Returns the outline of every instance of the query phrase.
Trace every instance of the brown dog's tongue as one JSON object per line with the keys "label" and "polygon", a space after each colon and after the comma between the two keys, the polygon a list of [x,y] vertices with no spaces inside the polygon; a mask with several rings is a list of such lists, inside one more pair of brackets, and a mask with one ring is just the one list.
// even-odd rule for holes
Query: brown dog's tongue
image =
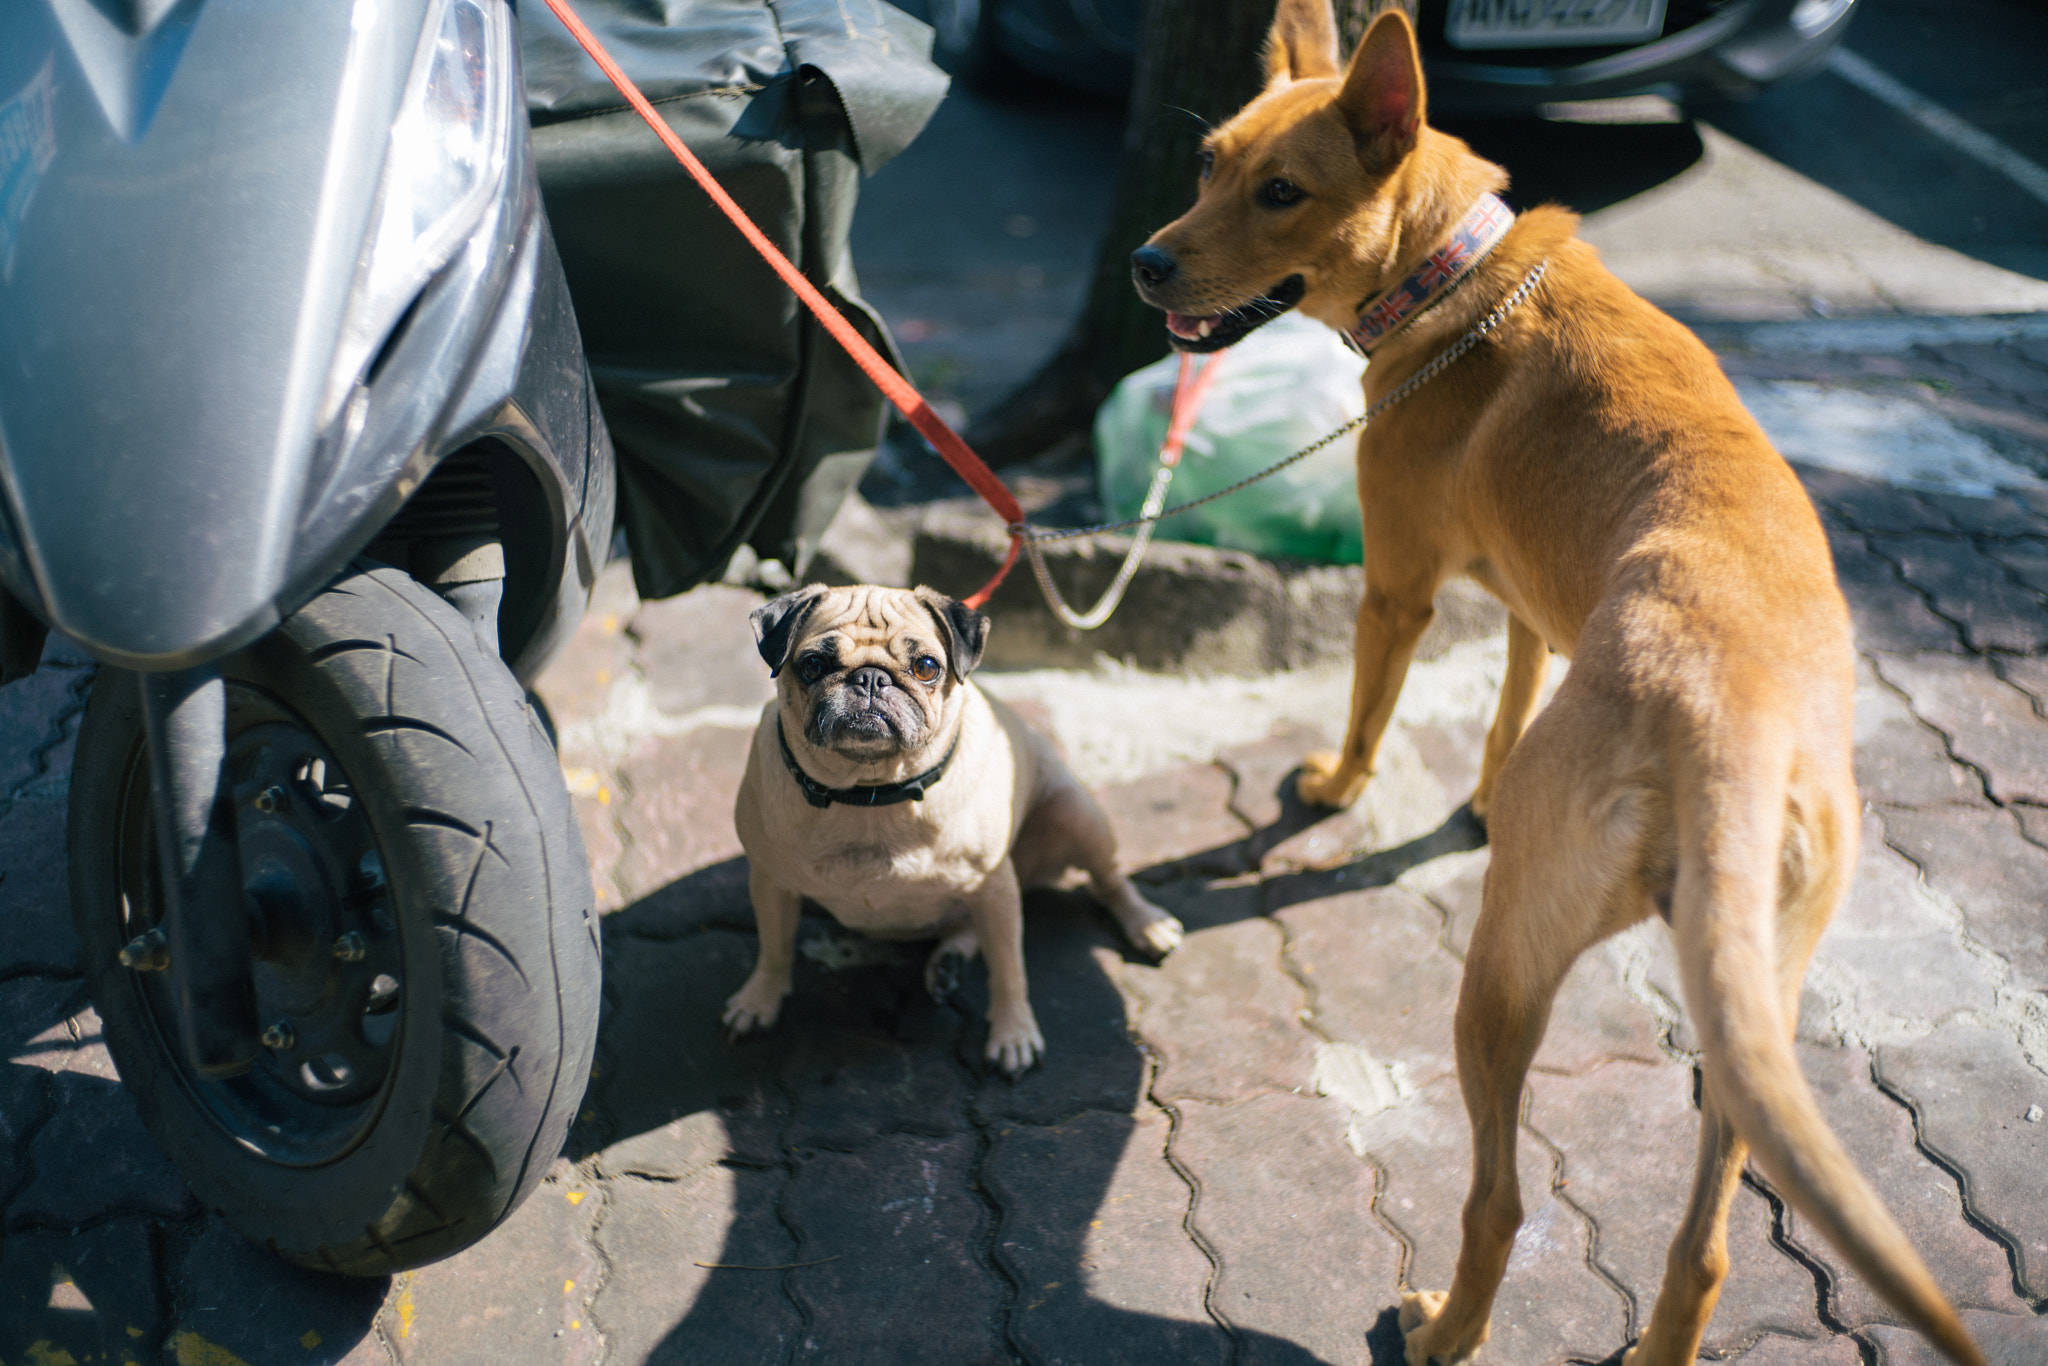
{"label": "brown dog's tongue", "polygon": [[1167,316],[1167,327],[1172,334],[1183,339],[1194,340],[1200,339],[1208,331],[1203,325],[1214,321],[1213,317],[1198,317],[1170,312]]}

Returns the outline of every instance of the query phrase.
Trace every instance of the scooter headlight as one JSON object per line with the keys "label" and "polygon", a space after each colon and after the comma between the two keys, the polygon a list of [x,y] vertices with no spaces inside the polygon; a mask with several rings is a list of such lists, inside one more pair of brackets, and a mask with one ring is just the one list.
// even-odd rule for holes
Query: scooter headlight
{"label": "scooter headlight", "polygon": [[510,26],[501,0],[443,0],[438,23],[430,23],[390,135],[368,248],[346,315],[326,413],[331,417],[373,353],[419,290],[452,256],[473,231],[505,170],[510,105],[504,85],[513,69]]}

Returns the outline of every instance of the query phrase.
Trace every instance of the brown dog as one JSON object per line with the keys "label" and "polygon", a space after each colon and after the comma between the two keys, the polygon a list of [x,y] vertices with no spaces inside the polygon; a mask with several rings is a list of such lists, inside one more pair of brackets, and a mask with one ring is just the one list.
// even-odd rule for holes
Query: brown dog
{"label": "brown dog", "polygon": [[[1423,122],[1424,87],[1412,27],[1398,9],[1379,16],[1344,70],[1327,0],[1281,0],[1267,49],[1268,89],[1208,139],[1198,202],[1133,256],[1139,287],[1185,350],[1215,350],[1291,305],[1373,347],[1366,398],[1382,401],[1494,314],[1497,324],[1369,423],[1358,449],[1367,585],[1357,624],[1354,694],[1344,750],[1310,758],[1298,788],[1306,801],[1340,807],[1360,796],[1439,582],[1456,573],[1476,579],[1510,608],[1508,671],[1472,808],[1489,819],[1493,854],[1455,1018],[1459,1077],[1474,1132],[1474,1172],[1451,1289],[1404,1296],[1400,1314],[1410,1364],[1467,1361],[1482,1343],[1521,1214],[1514,1155],[1523,1082],[1559,982],[1584,949],[1657,911],[1668,919],[1706,1072],[1696,1181],[1652,1316],[1628,1366],[1691,1364],[1725,1276],[1727,1212],[1747,1154],[1899,1312],[1959,1363],[1983,1360],[1921,1262],[1822,1120],[1791,1049],[1800,979],[1854,865],[1860,813],[1851,760],[1853,657],[1848,618],[1812,504],[1698,340],[1609,275],[1556,206],[1513,217],[1489,198],[1506,174]],[[1551,649],[1574,660],[1551,704],[1530,723]]]}

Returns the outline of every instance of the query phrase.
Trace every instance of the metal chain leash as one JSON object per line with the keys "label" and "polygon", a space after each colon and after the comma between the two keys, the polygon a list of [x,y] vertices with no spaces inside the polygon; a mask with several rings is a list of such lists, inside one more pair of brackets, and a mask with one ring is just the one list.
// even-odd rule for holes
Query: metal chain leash
{"label": "metal chain leash", "polygon": [[[1270,467],[1218,491],[1167,510],[1161,510],[1174,467],[1163,461],[1155,475],[1139,516],[1127,520],[1066,529],[1040,529],[1020,520],[1008,529],[1022,543],[1047,604],[1061,622],[1076,630],[1092,630],[1104,624],[1115,610],[1135,574],[1158,522],[1232,495],[1295,464],[1360,427],[1405,398],[1475,346],[1509,316],[1531,294],[1547,269],[1547,258],[1536,265],[1514,291],[1461,338],[1358,417]],[[1139,530],[1120,570],[1093,610],[1079,614],[1068,604],[1054,582],[1041,552],[1041,544],[1134,529]]]}

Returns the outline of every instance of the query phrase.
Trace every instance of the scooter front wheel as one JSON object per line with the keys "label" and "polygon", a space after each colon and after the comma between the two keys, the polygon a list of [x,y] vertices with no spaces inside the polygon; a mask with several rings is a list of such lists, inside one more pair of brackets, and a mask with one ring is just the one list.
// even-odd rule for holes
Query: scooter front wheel
{"label": "scooter front wheel", "polygon": [[496,1227],[541,1180],[581,1102],[595,1041],[599,994],[598,940],[588,865],[552,748],[520,686],[453,608],[398,570],[359,565],[263,639],[221,662],[228,697],[227,760],[251,933],[263,1051],[247,1074],[227,1081],[203,1080],[184,1059],[168,971],[148,970],[163,908],[139,690],[134,675],[103,669],[87,708],[73,768],[70,811],[71,894],[87,975],[111,1053],[148,1127],[202,1201],[248,1237],[292,1262],[357,1275],[383,1275],[458,1252]]}

